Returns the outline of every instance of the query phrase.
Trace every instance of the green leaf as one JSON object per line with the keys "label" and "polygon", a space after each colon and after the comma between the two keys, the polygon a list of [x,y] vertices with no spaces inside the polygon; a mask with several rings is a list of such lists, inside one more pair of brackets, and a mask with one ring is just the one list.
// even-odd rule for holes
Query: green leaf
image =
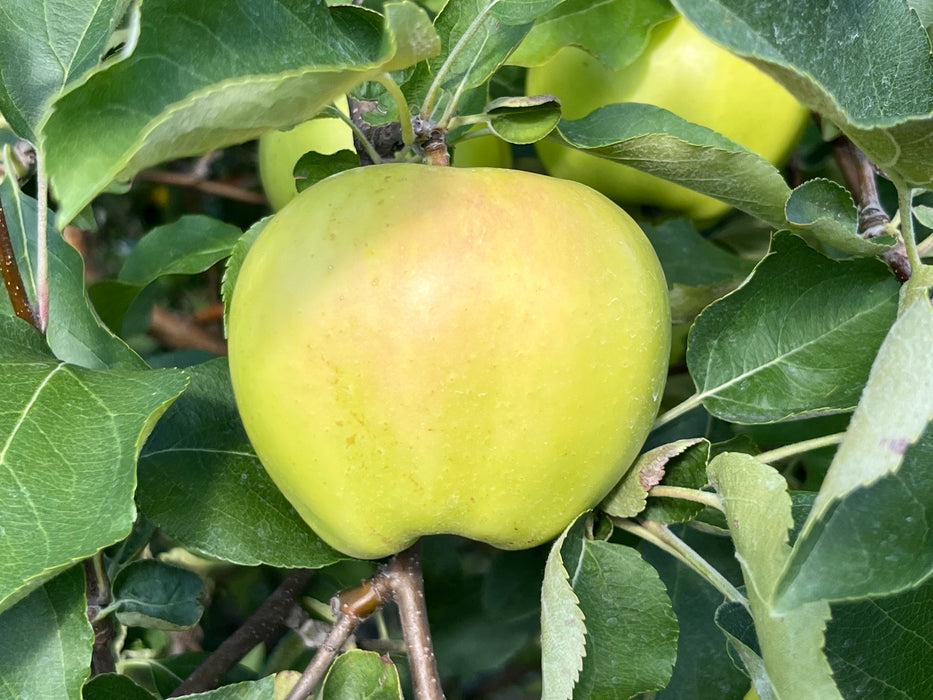
{"label": "green leaf", "polygon": [[581,119],[562,120],[550,138],[593,154],[616,161],[716,198],[776,226],[785,224],[784,209],[790,190],[779,171],[765,159],[715,131],[688,121],[669,111],[653,105],[637,103],[617,103],[600,107]]}
{"label": "green leaf", "polygon": [[[692,438],[669,443],[652,449],[640,455],[635,463],[598,507],[608,515],[621,518],[631,518],[643,512],[647,504],[647,495],[652,488],[661,482],[665,476],[670,462],[701,441],[705,442],[707,457],[709,450],[709,443],[700,438]],[[704,459],[701,469],[703,481],[697,487],[705,483],[705,470],[706,462]]]}
{"label": "green leaf", "polygon": [[104,54],[117,23],[124,14],[131,0],[12,0],[4,5],[0,25],[0,111],[18,134],[36,144],[37,133],[48,112],[49,103],[68,84],[96,65]]}
{"label": "green leaf", "polygon": [[[441,52],[418,67],[406,86],[406,93],[415,105],[420,105],[428,118],[439,119],[455,95],[484,85],[502,64],[527,33],[536,18],[558,4],[561,0],[448,0],[436,18],[434,25],[440,38]],[[429,85],[434,86],[435,92],[431,93]],[[465,101],[461,98],[459,106]]]}
{"label": "green leaf", "polygon": [[58,698],[72,700],[81,700],[81,686],[90,673],[91,650],[94,640],[92,628],[88,621],[84,574],[80,567],[72,567],[36,590],[0,615],[0,697],[11,700],[30,698]]}
{"label": "green leaf", "polygon": [[360,166],[359,155],[354,151],[344,149],[331,154],[324,154],[312,151],[304,154],[295,164],[294,173],[296,180],[296,188],[300,192],[331,175]]}
{"label": "green leaf", "polygon": [[669,289],[672,319],[676,323],[690,323],[708,305],[739,286],[754,267],[754,263],[724,249],[705,238],[687,220],[671,220],[655,226],[644,223],[640,224],[655,249],[661,263]]}
{"label": "green leaf", "polygon": [[203,609],[202,601],[206,593],[204,585],[199,576],[192,571],[151,559],[142,559],[131,563],[121,570],[112,583],[113,603],[107,607],[116,614],[118,620],[125,625],[168,630],[178,630],[193,627],[200,619]]}
{"label": "green leaf", "polygon": [[676,656],[678,627],[666,589],[655,570],[632,548],[601,541],[583,540],[580,558],[568,563],[568,572],[586,622],[586,652],[579,680],[574,690],[574,697],[627,700],[635,694],[663,688],[670,679]]}
{"label": "green leaf", "polygon": [[[563,545],[568,538],[579,541],[582,523],[588,516],[582,516],[573,523],[555,540],[547,560],[541,594],[542,700],[570,700],[583,666],[587,629],[577,596],[574,592],[564,561]],[[579,562],[573,560],[572,565],[575,570]]]}
{"label": "green leaf", "polygon": [[[141,358],[102,323],[91,306],[85,289],[84,276],[84,262],[80,254],[66,242],[51,221],[47,229],[47,245],[49,272],[49,319],[46,334],[47,340],[56,357],[66,362],[90,368],[102,369],[112,367],[141,369],[147,367]],[[13,178],[8,178],[0,184],[0,197],[24,284],[31,300],[37,300],[37,238],[38,224],[36,200],[23,194],[17,189]]]}
{"label": "green leaf", "polygon": [[591,0],[567,0],[537,20],[529,33],[509,59],[510,63],[525,66],[539,65],[550,59],[562,46],[575,45],[586,49],[611,69],[618,70],[635,60],[642,52],[647,44],[649,32],[656,24],[675,15],[667,0],[611,0],[596,3]]}
{"label": "green leaf", "polygon": [[933,347],[933,311],[925,298],[910,305],[893,326],[875,360],[870,378],[831,466],[779,586],[779,604],[784,610],[814,599],[837,599],[894,593],[915,584],[927,576],[933,566],[933,544],[928,526],[933,514],[933,488],[929,468],[933,455],[933,358],[917,349]]}
{"label": "green leaf", "polygon": [[[645,560],[655,568],[666,586],[680,626],[676,662],[670,684],[656,695],[657,700],[738,700],[743,698],[749,686],[748,676],[738,669],[726,652],[726,640],[715,623],[715,613],[724,600],[722,594],[692,569],[662,550],[644,544],[639,548]],[[678,530],[681,540],[734,583],[742,581],[730,539],[698,532],[693,528],[684,527]]]}
{"label": "green leaf", "polygon": [[721,498],[746,585],[755,630],[769,680],[779,698],[826,700],[841,697],[832,679],[831,671],[823,652],[824,630],[830,615],[828,603],[810,603],[789,613],[779,614],[772,607],[775,585],[791,551],[788,542],[788,531],[793,525],[791,503],[784,478],[776,471],[752,457],[741,453],[724,453],[713,459],[708,468],[709,479]]}
{"label": "green leaf", "polygon": [[141,511],[171,537],[186,547],[211,557],[244,565],[268,564],[273,566],[318,568],[346,558],[323,543],[305,524],[268,476],[251,446],[238,416],[225,359],[219,358],[191,368],[191,387],[161,420],[143,450],[139,460],[137,500]]}
{"label": "green leaf", "polygon": [[257,5],[232,0],[192,3],[181,0],[148,0],[143,4],[139,40],[132,55],[95,73],[57,100],[39,138],[50,179],[60,203],[60,223],[67,223],[97,194],[114,180],[125,180],[153,164],[250,140],[267,131],[311,119],[339,95],[385,71],[399,69],[438,52],[438,40],[426,13],[410,2],[387,4],[383,31],[379,30],[380,17],[373,12],[349,6],[329,9],[323,3],[300,0],[275,0]]}
{"label": "green leaf", "polygon": [[0,315],[0,380],[5,388],[0,397],[0,518],[0,609],[5,608],[61,570],[128,535],[136,516],[133,499],[137,453],[156,420],[187,385],[187,376],[179,370],[90,370],[59,362],[44,348],[36,330],[21,320]]}
{"label": "green leaf", "polygon": [[933,664],[933,582],[929,581],[917,589],[894,596],[831,606],[833,617],[826,630],[826,652],[838,686],[845,697],[883,700],[905,698],[921,698],[929,695],[930,683],[929,670]]}
{"label": "green leaf", "polygon": [[321,700],[342,700],[348,698],[364,698],[368,700],[401,700],[402,696],[398,672],[391,660],[385,659],[376,652],[353,649],[340,655],[333,664],[328,672],[320,691]]}
{"label": "green leaf", "polygon": [[743,666],[752,681],[753,686],[762,700],[778,700],[767,673],[755,631],[755,624],[748,608],[738,602],[726,601],[717,610],[715,616],[716,624],[726,637],[729,643],[729,654],[736,659],[736,666]]}
{"label": "green leaf", "polygon": [[186,215],[172,223],[154,228],[141,238],[124,261],[118,276],[120,281],[142,287],[163,276],[174,274],[194,274],[202,272],[217,262],[229,256],[236,242],[242,235],[242,231],[237,227],[209,216],[199,215]]}
{"label": "green leaf", "polygon": [[933,207],[922,205],[916,205],[913,209],[913,215],[922,225],[928,228],[933,228]]}
{"label": "green leaf", "polygon": [[[661,481],[661,485],[699,490],[707,484],[706,469],[710,456],[711,445],[707,439],[696,439],[696,443],[688,447],[684,453],[671,460]],[[666,523],[685,522],[693,519],[704,509],[705,505],[684,499],[672,498],[648,497],[643,517],[655,521]]]}
{"label": "green leaf", "polygon": [[540,593],[547,552],[544,547],[491,554],[488,568],[480,574],[470,562],[477,550],[469,541],[450,536],[422,538],[425,585],[431,631],[439,672],[442,678],[467,678],[503,669],[517,652],[535,643],[540,623]]}
{"label": "green leaf", "polygon": [[492,132],[508,142],[518,144],[530,144],[542,139],[556,126],[560,119],[560,106],[558,101],[550,96],[537,96],[535,97],[505,97],[494,100],[487,105],[486,112],[489,116],[489,127]]}
{"label": "green leaf", "polygon": [[262,230],[272,217],[268,216],[257,221],[242,235],[234,245],[233,249],[227,261],[222,281],[221,292],[224,303],[224,335],[227,336],[229,312],[237,277],[249,250]]}
{"label": "green leaf", "polygon": [[102,673],[89,680],[82,689],[82,700],[155,700],[155,696],[135,683],[128,676],[115,673]]}
{"label": "green leaf", "polygon": [[894,244],[893,238],[883,242],[863,239],[859,234],[859,217],[858,210],[848,190],[833,181],[822,179],[815,179],[802,184],[794,190],[786,206],[786,217],[793,231],[808,241],[821,243],[848,254],[866,256],[881,255]]}
{"label": "green leaf", "polygon": [[186,698],[202,700],[268,700],[273,697],[273,692],[275,684],[275,676],[270,675],[258,680],[229,684],[214,690],[183,696]]}
{"label": "green leaf", "polygon": [[707,308],[695,321],[688,340],[687,363],[704,406],[715,416],[738,423],[760,423],[851,410],[867,380],[873,359],[896,315],[898,285],[885,265],[875,260],[830,261],[795,236],[784,233],[773,238],[772,249],[741,288]]}
{"label": "green leaf", "polygon": [[912,186],[929,188],[933,183],[933,161],[929,156],[933,148],[933,64],[929,35],[904,0],[876,0],[868,4],[859,0],[840,0],[831,6],[820,3],[789,4],[783,0],[763,0],[752,4],[737,0],[674,0],[675,6],[703,32],[727,48],[749,59],[787,87],[801,102],[838,126],[883,170]]}

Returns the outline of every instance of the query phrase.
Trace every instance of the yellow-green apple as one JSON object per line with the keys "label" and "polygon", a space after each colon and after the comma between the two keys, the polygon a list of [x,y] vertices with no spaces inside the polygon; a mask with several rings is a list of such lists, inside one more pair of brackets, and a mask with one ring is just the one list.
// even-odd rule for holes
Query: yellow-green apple
{"label": "yellow-green apple", "polygon": [[236,399],[245,428],[265,468],[300,514],[327,543],[353,557],[377,558],[398,552],[426,534],[451,532],[507,549],[528,548],[553,538],[575,517],[598,503],[631,465],[652,425],[664,384],[671,336],[667,289],[655,252],[635,222],[607,198],[581,184],[516,170],[383,164],[345,171],[312,185],[272,218],[249,251],[237,279],[229,317],[229,362]]}
{"label": "yellow-green apple", "polygon": [[[561,49],[550,61],[528,70],[527,87],[529,94],[553,93],[561,100],[563,117],[577,119],[608,103],[637,102],[658,105],[688,120],[718,131],[777,165],[783,162],[798,142],[809,113],[781,85],[752,64],[732,54],[705,37],[682,16],[676,16],[653,30],[648,44],[637,60],[618,70],[612,70],[584,50],[571,46]],[[549,141],[536,144],[542,162],[550,175],[582,182],[601,191],[634,213],[641,207],[657,208],[704,223],[714,221],[730,209],[725,203],[621,164]]]}

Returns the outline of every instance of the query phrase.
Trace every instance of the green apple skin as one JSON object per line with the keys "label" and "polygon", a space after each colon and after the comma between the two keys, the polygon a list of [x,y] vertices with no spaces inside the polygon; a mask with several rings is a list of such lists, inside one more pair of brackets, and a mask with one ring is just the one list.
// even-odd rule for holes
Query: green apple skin
{"label": "green apple skin", "polygon": [[229,317],[229,360],[235,396],[245,428],[266,470],[309,525],[332,547],[357,558],[378,558],[399,552],[424,534],[453,533],[508,549],[530,548],[555,537],[573,518],[598,503],[631,465],[652,425],[665,380],[671,334],[666,282],[653,249],[634,221],[604,196],[577,183],[515,170],[387,164],[344,171],[309,187],[272,218],[251,248],[238,276]]}
{"label": "green apple skin", "polygon": [[343,149],[354,150],[352,130],[340,118],[320,117],[302,123],[290,129],[273,131],[263,135],[259,140],[258,153],[260,178],[266,195],[273,210],[278,211],[298,194],[293,173],[295,165],[304,154],[312,150],[324,154],[331,154]]}
{"label": "green apple skin", "polygon": [[[260,178],[266,195],[273,210],[278,211],[298,194],[293,173],[295,165],[304,154],[310,151],[326,154],[330,154],[342,149],[355,150],[352,131],[348,125],[338,118],[318,117],[286,130],[278,130],[265,134],[259,139],[258,154]],[[490,134],[457,142],[451,164],[460,167],[497,167],[508,168],[512,166],[511,145],[494,135]]]}
{"label": "green apple skin", "polygon": [[[528,94],[555,94],[561,101],[564,118],[577,119],[608,103],[637,102],[658,105],[688,120],[718,131],[777,165],[784,162],[800,138],[809,114],[780,84],[748,62],[732,54],[710,41],[680,15],[655,28],[642,55],[634,62],[617,71],[610,70],[590,54],[576,47],[564,47],[551,61],[527,71]],[[627,166],[548,141],[537,143],[538,155],[550,175],[579,181],[599,190],[633,212],[648,205],[701,223],[714,221],[730,210],[728,204]]]}
{"label": "green apple skin", "polygon": [[451,165],[458,167],[488,167],[511,168],[513,163],[511,147],[509,143],[492,134],[485,135],[459,141],[454,145]]}

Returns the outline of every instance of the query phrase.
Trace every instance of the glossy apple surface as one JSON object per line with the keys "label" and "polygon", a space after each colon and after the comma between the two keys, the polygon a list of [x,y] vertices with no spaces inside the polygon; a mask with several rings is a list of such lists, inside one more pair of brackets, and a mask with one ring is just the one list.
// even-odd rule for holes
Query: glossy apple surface
{"label": "glossy apple surface", "polygon": [[[560,98],[564,117],[575,120],[608,103],[637,102],[658,105],[688,120],[716,130],[776,164],[783,163],[799,139],[809,113],[783,87],[753,65],[712,43],[680,15],[655,28],[642,55],[633,63],[617,71],[610,70],[590,54],[576,47],[565,47],[551,61],[528,70],[527,84],[528,94],[552,93]],[[730,210],[727,204],[633,168],[543,140],[537,144],[539,155],[550,175],[582,182],[599,190],[634,213],[640,206],[658,208],[702,222],[714,220]]]}
{"label": "glossy apple surface", "polygon": [[553,538],[575,517],[599,502],[635,458],[653,421],[664,384],[669,349],[670,320],[666,285],[654,250],[632,219],[602,195],[577,183],[514,170],[389,164],[344,171],[305,190],[271,220],[251,249],[238,276],[229,318],[229,360],[236,400],[249,437],[269,474],[311,527],[333,547],[357,558],[377,558],[400,551],[424,534],[454,533],[509,549],[531,547]]}
{"label": "glossy apple surface", "polygon": [[[306,152],[313,151],[324,154],[330,154],[343,149],[354,150],[352,131],[348,125],[338,118],[319,117],[286,130],[278,130],[265,134],[259,139],[258,152],[260,178],[266,195],[273,210],[277,211],[298,194],[293,173],[296,163]],[[454,149],[451,164],[460,167],[512,167],[511,145],[491,134],[458,141]]]}

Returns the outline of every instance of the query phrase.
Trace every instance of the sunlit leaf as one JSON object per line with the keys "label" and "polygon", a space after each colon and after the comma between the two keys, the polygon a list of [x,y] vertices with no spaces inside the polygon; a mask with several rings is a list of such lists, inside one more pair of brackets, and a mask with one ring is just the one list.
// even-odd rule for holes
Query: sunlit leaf
{"label": "sunlit leaf", "polygon": [[437,52],[439,43],[425,11],[409,2],[387,4],[385,23],[377,13],[350,6],[328,9],[327,5],[296,0],[274,0],[259,4],[223,0],[195,4],[183,0],[147,0],[143,5],[139,41],[131,56],[94,74],[55,102],[53,113],[42,129],[40,144],[54,190],[60,201],[61,224],[70,220],[111,181],[127,179],[142,169],[160,162],[250,140],[267,131],[311,119],[339,95],[384,71],[402,68]]}
{"label": "sunlit leaf", "polygon": [[831,5],[823,3],[789,3],[784,0],[762,0],[751,4],[740,0],[674,0],[674,5],[709,37],[752,61],[786,86],[802,103],[839,126],[881,169],[915,187],[933,186],[933,57],[927,32],[904,0],[877,0],[867,3],[856,0],[839,0]]}
{"label": "sunlit leaf", "polygon": [[711,483],[720,495],[743,574],[758,643],[768,677],[779,698],[842,698],[832,679],[832,673],[823,651],[825,625],[830,616],[829,605],[823,602],[810,603],[789,613],[779,614],[773,610],[772,601],[778,576],[789,555],[788,530],[794,525],[786,481],[778,472],[747,454],[725,453],[716,457],[708,466]]}
{"label": "sunlit leaf", "polygon": [[179,370],[92,370],[62,363],[51,355],[34,329],[19,319],[0,316],[0,380],[5,388],[0,394],[0,536],[0,610],[70,565],[127,536],[136,517],[133,496],[137,453],[156,420],[187,385],[187,376]]}
{"label": "sunlit leaf", "polygon": [[131,0],[9,0],[0,10],[0,111],[20,136],[36,143],[39,126],[47,116],[49,103],[68,84],[95,66],[104,54],[116,26]]}
{"label": "sunlit leaf", "polygon": [[843,441],[836,454],[778,590],[780,606],[786,609],[815,599],[841,599],[893,593],[920,582],[933,568],[933,541],[929,527],[933,514],[933,481],[928,469],[933,456],[933,362],[928,353],[917,350],[933,346],[933,310],[924,298],[910,306],[892,328],[875,361],[870,378]]}
{"label": "sunlit leaf", "polygon": [[550,138],[611,160],[616,161],[716,198],[776,226],[784,224],[784,205],[790,194],[790,189],[777,169],[765,159],[713,130],[688,121],[660,107],[639,103],[617,103],[598,108],[583,118],[572,120],[562,120]]}
{"label": "sunlit leaf", "polygon": [[657,23],[672,16],[674,12],[668,3],[661,0],[611,0],[600,2],[589,0],[567,0],[539,18],[517,50],[511,55],[509,62],[524,66],[538,65],[550,58],[563,46],[576,45],[585,48],[613,70],[618,70],[632,62],[641,54],[647,43],[649,30]]}

